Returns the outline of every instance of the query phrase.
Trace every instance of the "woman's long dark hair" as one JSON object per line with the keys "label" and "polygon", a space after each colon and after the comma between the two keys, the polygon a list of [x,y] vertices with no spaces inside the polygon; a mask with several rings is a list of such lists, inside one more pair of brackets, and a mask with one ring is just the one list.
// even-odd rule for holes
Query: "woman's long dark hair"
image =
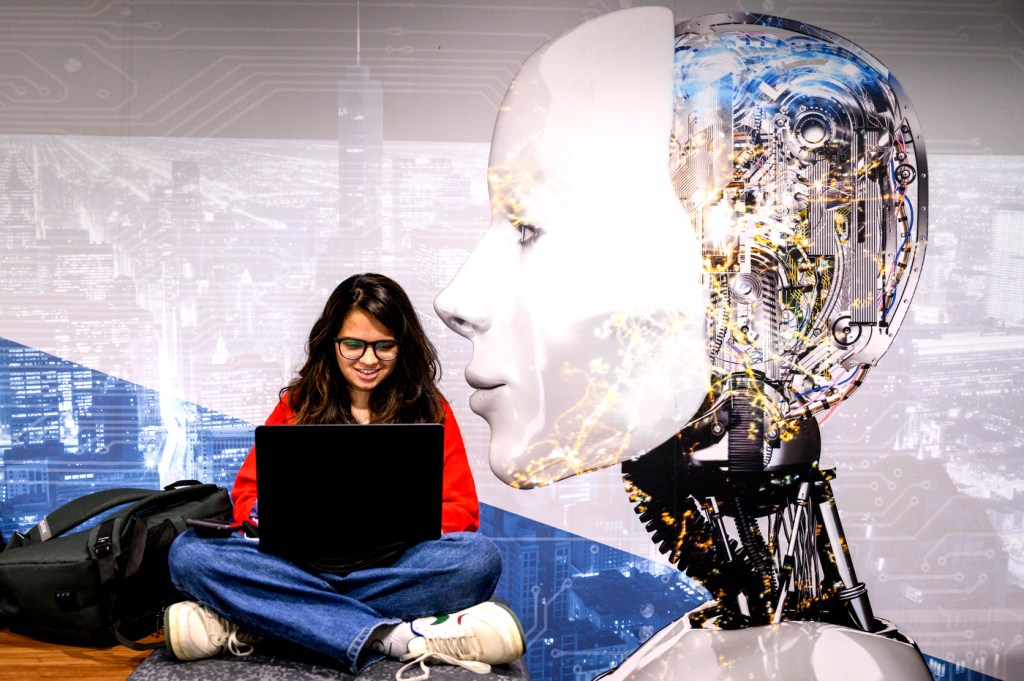
{"label": "woman's long dark hair", "polygon": [[393,280],[380,274],[366,273],[350,277],[337,286],[328,299],[321,314],[310,331],[306,347],[307,360],[296,376],[281,392],[294,411],[296,423],[354,423],[347,380],[342,376],[336,357],[334,338],[349,313],[357,309],[369,314],[394,333],[400,345],[395,368],[371,393],[370,406],[374,422],[391,423],[442,422],[445,413],[439,388],[440,366],[436,349],[427,337],[406,292]]}

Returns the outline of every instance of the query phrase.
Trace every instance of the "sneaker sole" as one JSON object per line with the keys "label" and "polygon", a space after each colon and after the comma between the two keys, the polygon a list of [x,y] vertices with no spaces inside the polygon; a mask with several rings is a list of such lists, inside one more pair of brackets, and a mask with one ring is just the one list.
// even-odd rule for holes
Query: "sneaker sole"
{"label": "sneaker sole", "polygon": [[190,659],[175,648],[174,641],[179,637],[177,629],[178,623],[177,613],[179,609],[178,604],[173,604],[165,609],[164,614],[165,647],[172,657],[178,660],[187,661]]}

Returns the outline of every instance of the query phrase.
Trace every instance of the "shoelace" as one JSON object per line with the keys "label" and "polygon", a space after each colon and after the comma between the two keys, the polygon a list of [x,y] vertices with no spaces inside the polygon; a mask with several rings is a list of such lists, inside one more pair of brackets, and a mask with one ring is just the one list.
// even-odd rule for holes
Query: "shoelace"
{"label": "shoelace", "polygon": [[[430,670],[426,663],[431,660],[455,666],[459,666],[477,674],[488,674],[491,670],[491,665],[482,662],[458,659],[439,652],[426,652],[413,659],[399,669],[395,675],[396,681],[424,681],[430,677]],[[423,672],[415,676],[405,677],[403,673],[418,664]]]}
{"label": "shoelace", "polygon": [[474,630],[460,623],[446,630],[443,635],[434,634],[424,636],[424,640],[431,652],[435,652],[447,657],[451,657],[461,660],[472,660],[480,656],[482,652]]}
{"label": "shoelace", "polygon": [[236,628],[229,633],[227,640],[227,649],[233,654],[237,656],[246,656],[252,654],[254,647],[252,644],[259,640],[259,637],[245,632],[241,632]]}
{"label": "shoelace", "polygon": [[219,625],[217,632],[210,632],[207,624],[207,631],[212,642],[218,647],[225,648],[235,656],[246,656],[252,654],[254,648],[252,644],[259,640],[258,636],[245,632],[241,632],[237,627],[218,615],[210,612],[212,622]]}

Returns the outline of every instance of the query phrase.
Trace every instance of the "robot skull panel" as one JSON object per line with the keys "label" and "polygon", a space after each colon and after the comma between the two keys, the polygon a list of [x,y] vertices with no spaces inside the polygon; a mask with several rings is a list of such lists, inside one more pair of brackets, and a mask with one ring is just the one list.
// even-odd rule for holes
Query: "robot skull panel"
{"label": "robot skull panel", "polygon": [[676,27],[675,113],[670,165],[674,186],[702,246],[703,278],[707,300],[707,348],[713,365],[712,396],[694,425],[714,423],[716,409],[728,404],[732,428],[744,425],[752,451],[746,464],[731,445],[730,464],[755,469],[772,463],[773,451],[792,434],[797,419],[833,408],[849,396],[888,347],[905,316],[918,279],[925,246],[927,201],[925,156],[916,118],[902,89],[885,67],[851,42],[820,29],[775,17],[747,15],[716,15],[683,22]]}

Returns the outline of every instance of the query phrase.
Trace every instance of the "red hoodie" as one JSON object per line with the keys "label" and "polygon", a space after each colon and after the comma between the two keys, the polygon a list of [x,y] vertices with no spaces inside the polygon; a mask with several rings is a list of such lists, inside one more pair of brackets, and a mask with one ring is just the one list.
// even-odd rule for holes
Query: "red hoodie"
{"label": "red hoodie", "polygon": [[[445,401],[444,434],[444,462],[443,483],[442,532],[475,531],[479,525],[479,509],[475,486],[460,430],[450,406]],[[231,494],[234,504],[234,517],[236,524],[249,519],[250,512],[257,499],[255,448],[253,446],[238,472]],[[286,400],[282,399],[267,420],[265,425],[278,425],[291,422],[295,415]]]}

